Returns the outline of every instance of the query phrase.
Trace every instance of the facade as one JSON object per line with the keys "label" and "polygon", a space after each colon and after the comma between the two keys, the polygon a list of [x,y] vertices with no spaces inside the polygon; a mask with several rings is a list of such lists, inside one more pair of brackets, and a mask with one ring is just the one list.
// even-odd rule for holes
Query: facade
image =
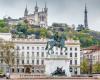
{"label": "facade", "polygon": [[31,25],[43,27],[47,28],[48,24],[47,19],[48,21],[47,17],[48,19],[48,9],[45,3],[45,7],[41,9],[43,10],[39,11],[39,8],[36,1],[36,5],[34,9],[35,9],[34,12],[35,13],[29,14],[28,12],[27,5],[24,12],[24,16],[18,19],[12,19],[11,17],[5,18],[5,19],[9,25],[17,25],[17,24],[22,22],[26,20],[27,20],[28,24]]}
{"label": "facade", "polygon": [[100,64],[100,46],[91,46],[91,47],[83,49],[82,49],[81,53],[83,56],[83,58],[85,58],[89,60],[89,63],[93,62],[92,63],[92,64],[96,64],[98,61]]}
{"label": "facade", "polygon": [[[50,70],[50,68],[52,68],[51,71],[53,70],[55,66],[59,65],[60,67],[64,66],[64,68],[66,71],[67,75],[80,75],[80,43],[77,39],[76,41],[74,40],[69,40],[65,41],[65,44],[67,48],[67,50],[65,53],[64,48],[62,52],[61,51],[59,48],[54,47],[53,50],[54,48],[54,53],[53,55],[49,55],[47,51],[48,50],[45,50],[46,45],[48,40],[46,39],[13,39],[9,41],[13,41],[15,45],[15,54],[16,58],[15,59],[15,63],[13,67],[11,67],[11,72],[14,73],[42,73],[46,74],[48,73],[48,67],[49,69]],[[1,57],[0,59],[0,65],[1,63],[0,68],[2,69],[6,72],[8,70],[8,66],[4,63],[4,60],[3,62]],[[49,66],[51,66],[51,64],[48,64],[49,62],[53,64],[52,65],[52,67]],[[50,72],[49,70],[49,74]]]}
{"label": "facade", "polygon": [[[12,69],[12,72],[16,72],[16,67],[17,65],[18,70],[17,68],[17,72],[22,73],[28,73],[26,72],[33,73],[44,73],[45,71],[46,63],[45,65],[46,57],[47,59],[49,55],[48,54],[46,50],[45,49],[47,41],[48,40],[36,39],[32,40],[32,39],[25,40],[21,39],[16,39],[12,41],[15,43],[15,48],[18,49],[16,53],[17,57],[16,62],[16,64]],[[54,53],[56,57],[60,55],[67,56],[67,59],[69,59],[69,65],[68,70],[70,70],[71,75],[77,74],[80,75],[80,45],[79,41],[69,40],[67,42],[66,40],[67,51],[62,53],[60,53],[60,49],[58,48],[54,48]],[[66,63],[66,69],[68,65]]]}

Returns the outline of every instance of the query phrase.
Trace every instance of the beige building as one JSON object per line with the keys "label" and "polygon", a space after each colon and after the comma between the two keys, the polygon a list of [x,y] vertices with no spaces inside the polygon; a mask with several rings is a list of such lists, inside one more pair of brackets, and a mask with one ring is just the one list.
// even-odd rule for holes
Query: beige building
{"label": "beige building", "polygon": [[81,50],[81,52],[82,58],[80,59],[86,58],[90,61],[92,61],[92,64],[96,64],[94,63],[99,62],[100,64],[100,46],[90,46],[92,47],[85,48]]}

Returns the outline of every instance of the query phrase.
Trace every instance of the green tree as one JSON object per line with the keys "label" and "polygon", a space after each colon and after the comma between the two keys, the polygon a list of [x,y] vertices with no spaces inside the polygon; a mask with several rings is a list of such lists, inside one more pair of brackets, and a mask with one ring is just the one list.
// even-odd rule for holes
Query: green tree
{"label": "green tree", "polygon": [[96,73],[100,73],[100,63],[98,61],[97,63],[93,65],[93,72]]}
{"label": "green tree", "polygon": [[29,35],[34,34],[34,29],[32,28],[28,28],[27,31],[28,36]]}
{"label": "green tree", "polygon": [[87,73],[86,74],[89,72],[88,68],[89,70],[88,64],[89,64],[87,59],[84,58],[82,62],[81,63],[81,67],[80,65],[81,69],[81,73],[85,73],[83,74]]}
{"label": "green tree", "polygon": [[0,27],[2,28],[6,26],[7,25],[5,21],[4,20],[0,20]]}
{"label": "green tree", "polygon": [[40,28],[40,35],[42,38],[46,38],[47,34],[47,29],[45,28]]}

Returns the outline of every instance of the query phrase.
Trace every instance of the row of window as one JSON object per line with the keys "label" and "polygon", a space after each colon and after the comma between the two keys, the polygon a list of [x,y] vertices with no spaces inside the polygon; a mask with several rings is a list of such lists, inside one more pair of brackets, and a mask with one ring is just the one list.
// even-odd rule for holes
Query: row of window
{"label": "row of window", "polygon": [[[41,58],[42,56],[43,58],[45,53],[43,52],[40,53],[38,52],[37,51],[36,55],[38,58],[41,54]],[[69,53],[65,52],[67,53],[62,53],[61,51],[60,55],[67,55]],[[35,53],[33,51],[32,53],[32,57],[34,57]],[[71,57],[73,57],[73,53],[71,51],[70,56]],[[31,56],[30,55],[28,51],[27,53],[27,57]],[[23,51],[21,56],[24,57],[24,53]],[[77,53],[75,53],[75,57],[77,57]],[[17,56],[19,56],[19,53],[17,53]],[[55,53],[58,54],[58,52]]]}
{"label": "row of window", "polygon": [[[31,48],[33,50],[36,48],[38,49],[36,50],[42,49],[40,50],[45,50],[45,47],[32,47],[27,46],[27,50],[29,50]],[[77,51],[77,48],[74,48],[70,47],[70,51],[74,50]],[[23,45],[21,49],[24,50],[25,48]],[[18,49],[20,50],[20,47],[18,45],[17,48]],[[58,48],[55,49],[58,50]]]}
{"label": "row of window", "polygon": [[[25,48],[23,45],[21,49],[18,45],[17,48],[17,49],[21,50],[20,49],[24,50]],[[29,46],[26,47],[28,51],[30,48]],[[36,49],[34,48],[36,47],[31,47],[32,50]],[[46,48],[42,47],[40,48],[43,50]],[[39,48],[41,47],[37,47],[37,50],[41,49]]]}
{"label": "row of window", "polygon": [[[23,68],[17,68],[17,72],[20,73],[24,73],[26,70]],[[33,68],[32,73],[44,73],[44,70],[34,70]],[[12,68],[12,72],[16,72],[16,69]]]}
{"label": "row of window", "polygon": [[[36,64],[39,65],[41,62],[41,65],[44,65],[44,60],[36,60]],[[20,62],[18,58],[17,60],[17,65],[21,64],[20,63]],[[31,64],[32,62],[33,66],[35,64],[35,60],[32,60]],[[25,61],[23,60],[21,60],[21,63],[24,64],[25,64]],[[26,63],[26,64],[30,64],[28,59]]]}
{"label": "row of window", "polygon": [[[76,65],[77,65],[77,60],[74,60],[74,64]],[[71,59],[70,61],[70,65],[72,65],[73,63]]]}
{"label": "row of window", "polygon": [[[70,57],[73,57],[73,53],[70,53]],[[75,57],[77,57],[77,53],[75,53]]]}
{"label": "row of window", "polygon": [[70,72],[74,72],[74,74],[77,74],[77,68],[73,68],[71,67],[69,68]]}

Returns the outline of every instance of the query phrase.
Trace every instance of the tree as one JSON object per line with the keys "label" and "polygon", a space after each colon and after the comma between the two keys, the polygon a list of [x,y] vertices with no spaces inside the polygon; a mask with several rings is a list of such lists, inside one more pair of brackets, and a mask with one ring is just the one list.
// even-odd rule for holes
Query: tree
{"label": "tree", "polygon": [[40,35],[42,38],[46,38],[47,34],[47,29],[45,28],[40,28]]}
{"label": "tree", "polygon": [[27,34],[29,35],[34,34],[34,29],[33,28],[29,28],[28,30],[27,28]]}
{"label": "tree", "polygon": [[15,61],[14,48],[14,44],[13,43],[9,41],[10,42],[2,41],[4,42],[0,44],[1,54],[2,57],[4,62],[8,65],[9,69],[9,73],[10,72],[10,68],[14,65]]}
{"label": "tree", "polygon": [[5,21],[4,20],[0,20],[0,27],[2,28],[6,26],[7,25]]}
{"label": "tree", "polygon": [[88,70],[89,68],[88,64],[89,64],[87,59],[84,58],[81,64],[81,71],[82,73],[86,73],[86,74],[90,71]]}
{"label": "tree", "polygon": [[97,63],[93,65],[93,72],[96,73],[100,73],[100,63],[98,61]]}

